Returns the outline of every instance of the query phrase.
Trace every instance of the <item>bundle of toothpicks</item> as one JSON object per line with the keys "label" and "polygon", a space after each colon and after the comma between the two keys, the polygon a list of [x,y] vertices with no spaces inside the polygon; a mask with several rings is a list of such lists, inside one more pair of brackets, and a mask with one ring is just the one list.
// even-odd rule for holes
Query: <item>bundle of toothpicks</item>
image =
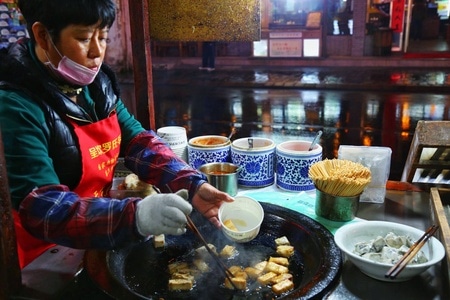
{"label": "bundle of toothpicks", "polygon": [[371,180],[371,174],[370,169],[359,163],[347,160],[339,159],[326,159],[322,161],[314,163],[309,170],[309,176],[316,188],[323,192],[334,196],[349,197],[360,195]]}

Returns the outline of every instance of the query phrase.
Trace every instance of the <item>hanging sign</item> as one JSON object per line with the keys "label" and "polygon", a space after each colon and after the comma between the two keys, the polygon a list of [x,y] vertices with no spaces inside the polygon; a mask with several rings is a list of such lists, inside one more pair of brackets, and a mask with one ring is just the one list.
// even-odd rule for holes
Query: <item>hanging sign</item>
{"label": "hanging sign", "polygon": [[392,3],[391,27],[392,28],[394,32],[403,32],[404,16],[405,0],[394,0]]}
{"label": "hanging sign", "polygon": [[155,0],[150,0],[149,5],[150,33],[151,38],[156,41],[173,41],[178,42],[183,41],[187,42],[198,41],[224,41],[228,42],[241,41],[259,41],[261,37],[261,0],[255,0]]}
{"label": "hanging sign", "polygon": [[270,39],[269,45],[269,49],[270,57],[302,57],[302,39]]}

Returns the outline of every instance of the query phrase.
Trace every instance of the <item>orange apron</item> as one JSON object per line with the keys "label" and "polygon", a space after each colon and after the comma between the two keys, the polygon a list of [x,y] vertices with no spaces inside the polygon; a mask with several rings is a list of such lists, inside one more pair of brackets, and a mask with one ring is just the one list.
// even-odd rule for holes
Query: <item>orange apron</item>
{"label": "orange apron", "polygon": [[[75,133],[78,138],[82,164],[82,175],[79,184],[73,191],[81,197],[103,197],[113,178],[115,166],[120,152],[121,136],[121,131],[115,111],[110,117],[92,124],[81,126],[70,120],[68,121],[75,127]],[[19,261],[22,268],[44,252],[55,245],[36,238],[29,234],[22,226],[17,211],[13,210],[18,250]]]}

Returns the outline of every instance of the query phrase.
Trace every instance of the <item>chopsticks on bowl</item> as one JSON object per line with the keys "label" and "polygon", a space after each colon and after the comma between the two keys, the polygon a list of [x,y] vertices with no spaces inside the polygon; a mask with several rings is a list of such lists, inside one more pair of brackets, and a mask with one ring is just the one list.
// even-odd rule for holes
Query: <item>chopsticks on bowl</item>
{"label": "chopsticks on bowl", "polygon": [[188,223],[187,224],[188,228],[194,232],[196,236],[200,239],[203,244],[208,252],[213,258],[215,260],[219,267],[224,273],[226,277],[229,281],[233,288],[237,290],[237,288],[232,279],[234,276],[223,262],[217,255],[217,254],[213,252],[204,238],[195,225],[190,217],[191,216],[186,215]]}
{"label": "chopsticks on bowl", "polygon": [[395,279],[411,260],[425,244],[434,234],[439,227],[439,226],[435,225],[431,225],[427,230],[410,248],[394,266],[390,269],[388,271],[385,275],[386,278]]}

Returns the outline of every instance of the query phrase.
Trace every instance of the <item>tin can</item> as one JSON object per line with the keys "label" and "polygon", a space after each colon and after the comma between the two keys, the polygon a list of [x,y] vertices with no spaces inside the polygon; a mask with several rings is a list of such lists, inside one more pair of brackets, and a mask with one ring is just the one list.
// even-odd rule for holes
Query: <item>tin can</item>
{"label": "tin can", "polygon": [[315,211],[316,215],[327,219],[333,221],[340,222],[344,222],[349,221],[354,219],[357,213],[359,206],[360,195],[352,196],[348,197],[344,196],[337,196],[326,193],[316,189],[316,196]]}

